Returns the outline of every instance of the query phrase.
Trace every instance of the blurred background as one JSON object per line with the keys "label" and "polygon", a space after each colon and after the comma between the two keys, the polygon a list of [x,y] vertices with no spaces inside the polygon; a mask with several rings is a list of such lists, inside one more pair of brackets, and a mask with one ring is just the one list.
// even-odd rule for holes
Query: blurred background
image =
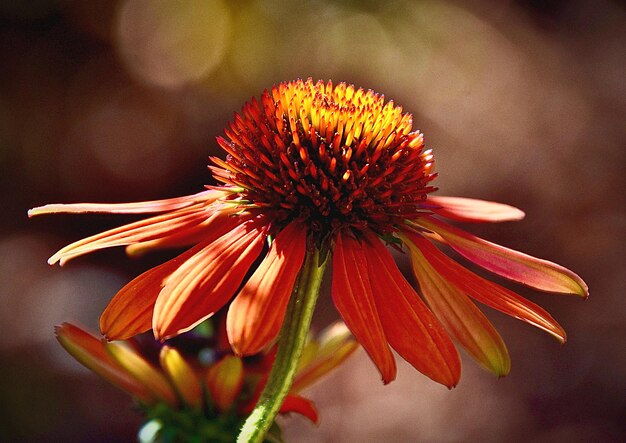
{"label": "blurred background", "polygon": [[[134,201],[193,194],[212,181],[206,168],[208,155],[218,153],[215,138],[245,101],[280,81],[309,77],[353,83],[385,94],[414,115],[414,125],[426,134],[426,145],[435,149],[440,193],[507,202],[527,211],[524,222],[468,227],[472,232],[513,248],[560,263],[583,276],[592,293],[586,303],[574,297],[541,294],[517,287],[518,292],[547,308],[567,329],[570,341],[562,347],[545,333],[495,312],[488,312],[509,346],[514,366],[509,376],[498,381],[465,357],[461,384],[450,392],[401,363],[397,380],[384,388],[375,369],[362,351],[325,382],[310,390],[323,416],[318,428],[296,417],[284,420],[286,436],[292,442],[527,442],[626,442],[626,298],[624,294],[626,227],[625,193],[626,11],[617,3],[602,0],[432,1],[254,1],[39,0],[0,2],[0,357],[0,441],[133,442],[140,421],[129,399],[74,362],[54,340],[53,326],[67,320],[96,329],[98,316],[114,293],[132,277],[162,261],[168,254],[129,260],[120,248],[81,258],[62,269],[48,267],[45,260],[62,245],[129,220],[122,216],[55,216],[26,220],[26,209],[49,202]],[[322,297],[315,321],[318,328],[337,317],[328,297]]]}

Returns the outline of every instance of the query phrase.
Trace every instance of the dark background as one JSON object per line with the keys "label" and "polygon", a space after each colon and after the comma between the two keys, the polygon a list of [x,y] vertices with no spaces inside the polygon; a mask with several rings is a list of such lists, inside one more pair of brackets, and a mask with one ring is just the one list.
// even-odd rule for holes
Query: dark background
{"label": "dark background", "polygon": [[[471,231],[496,242],[563,264],[583,276],[592,293],[586,303],[574,297],[548,295],[518,288],[521,293],[549,309],[568,331],[570,341],[563,347],[546,334],[498,313],[488,312],[509,345],[514,367],[508,377],[498,380],[465,358],[461,384],[450,392],[401,363],[398,379],[384,388],[375,369],[362,351],[331,378],[309,391],[323,414],[319,429],[296,417],[284,421],[287,435],[293,442],[410,441],[447,442],[625,442],[626,383],[625,204],[626,10],[611,1],[308,1],[187,1],[64,1],[0,2],[0,441],[132,442],[140,420],[129,399],[73,362],[54,340],[53,326],[64,321],[78,322],[95,330],[99,313],[123,282],[164,259],[159,254],[136,260],[125,259],[122,249],[105,251],[76,260],[63,269],[47,267],[46,258],[64,244],[131,219],[111,216],[56,216],[26,220],[27,208],[50,202],[135,201],[194,193],[211,180],[206,169],[207,155],[217,153],[216,136],[245,101],[275,83],[300,77],[350,82],[385,94],[414,115],[414,125],[426,134],[426,145],[435,149],[440,193],[501,201],[521,207],[528,215],[523,222],[467,227]],[[315,322],[318,328],[336,316],[329,298],[322,298]]]}

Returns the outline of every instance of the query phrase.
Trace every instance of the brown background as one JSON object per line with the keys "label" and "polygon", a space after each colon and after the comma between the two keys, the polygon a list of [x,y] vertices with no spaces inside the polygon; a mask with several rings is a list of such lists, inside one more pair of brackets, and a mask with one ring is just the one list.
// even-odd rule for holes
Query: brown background
{"label": "brown background", "polygon": [[[401,363],[397,381],[383,387],[372,364],[362,352],[328,380],[309,391],[323,414],[319,429],[296,417],[285,421],[286,434],[295,442],[466,442],[625,442],[626,382],[626,337],[624,172],[626,87],[626,10],[611,1],[327,1],[242,1],[233,6],[216,0],[181,2],[39,0],[32,2],[3,2],[0,6],[0,331],[0,441],[108,442],[133,440],[139,420],[127,398],[73,362],[53,339],[53,325],[70,320],[95,329],[99,313],[124,281],[164,259],[167,253],[129,261],[120,250],[106,251],[71,262],[64,270],[47,267],[45,259],[63,244],[130,219],[110,216],[26,218],[27,208],[48,202],[133,201],[194,193],[211,180],[206,170],[207,156],[218,152],[215,138],[242,103],[278,81],[307,77],[346,81],[384,93],[414,115],[414,125],[426,134],[427,145],[435,149],[441,193],[508,202],[527,211],[524,222],[467,227],[486,238],[565,265],[583,276],[592,290],[588,301],[519,289],[521,293],[548,308],[569,332],[569,342],[563,348],[546,334],[497,313],[488,312],[509,345],[513,363],[511,375],[498,381],[464,357],[464,371],[460,386],[449,392]],[[315,322],[319,327],[337,317],[328,297],[323,297]]]}

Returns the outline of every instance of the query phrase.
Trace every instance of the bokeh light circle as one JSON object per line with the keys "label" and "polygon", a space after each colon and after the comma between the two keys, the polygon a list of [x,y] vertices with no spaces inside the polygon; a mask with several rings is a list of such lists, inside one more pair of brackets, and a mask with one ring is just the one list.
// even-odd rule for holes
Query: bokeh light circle
{"label": "bokeh light circle", "polygon": [[149,84],[174,89],[200,80],[220,64],[228,43],[231,24],[230,12],[222,0],[127,0],[119,8],[116,23],[116,42],[118,51],[123,61],[132,75]]}

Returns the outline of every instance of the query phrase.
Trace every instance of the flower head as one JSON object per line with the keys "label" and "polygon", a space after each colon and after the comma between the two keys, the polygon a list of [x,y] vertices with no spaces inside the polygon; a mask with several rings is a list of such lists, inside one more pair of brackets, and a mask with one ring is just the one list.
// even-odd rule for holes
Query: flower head
{"label": "flower head", "polygon": [[[117,205],[79,204],[46,206],[32,210],[31,215],[55,212],[92,212],[161,213],[155,216],[72,243],[51,257],[50,263],[63,262],[96,249],[125,245],[130,255],[154,248],[194,245],[188,251],[134,279],[117,294],[101,317],[102,332],[112,339],[126,338],[152,328],[161,340],[185,332],[221,308],[234,296],[228,312],[227,326],[230,343],[238,355],[256,354],[276,338],[308,247],[332,253],[332,297],[338,312],[377,366],[385,383],[395,379],[396,365],[390,346],[422,373],[449,387],[456,385],[460,375],[460,360],[452,338],[483,366],[500,376],[509,372],[509,356],[501,337],[470,298],[543,329],[564,342],[565,331],[545,310],[509,290],[476,275],[442,253],[434,244],[445,244],[469,260],[490,271],[539,290],[587,296],[587,286],[576,274],[558,265],[483,240],[442,221],[440,217],[467,222],[496,222],[522,219],[525,213],[508,205],[464,198],[433,196],[433,153],[424,149],[423,135],[412,129],[412,116],[381,95],[349,85],[308,81],[283,82],[245,105],[217,142],[227,153],[226,159],[212,158],[212,175],[222,184],[195,195],[167,200]],[[401,274],[385,244],[409,253],[422,298]],[[260,255],[263,259],[246,281],[245,277]]]}
{"label": "flower head", "polygon": [[[66,323],[57,328],[57,338],[64,348],[79,362],[115,386],[130,394],[145,412],[146,418],[158,421],[160,426],[180,441],[201,437],[203,441],[231,441],[241,427],[241,423],[256,401],[266,381],[275,353],[274,348],[254,356],[243,358],[233,355],[230,347],[224,348],[220,343],[225,331],[218,330],[211,334],[193,332],[177,338],[170,343],[162,344],[143,335],[126,341],[107,342],[74,325]],[[319,419],[315,405],[299,393],[345,361],[358,347],[343,324],[336,323],[322,332],[317,340],[308,340],[306,358],[301,363],[295,383],[281,408],[281,413],[296,412],[317,423]]]}
{"label": "flower head", "polygon": [[226,133],[226,138],[218,137],[218,143],[228,154],[226,161],[212,157],[214,177],[228,186],[224,190],[236,188],[236,196],[242,207],[262,210],[274,223],[285,225],[296,220],[302,223],[319,239],[348,228],[359,230],[368,229],[380,235],[394,232],[407,219],[414,219],[424,212],[423,204],[427,193],[435,189],[427,184],[436,176],[431,173],[433,156],[430,150],[423,151],[423,136],[418,131],[412,132],[412,117],[391,101],[386,103],[383,96],[342,83],[337,86],[309,81],[287,82],[263,93],[260,101],[253,100],[244,106],[241,117],[237,114]]}

